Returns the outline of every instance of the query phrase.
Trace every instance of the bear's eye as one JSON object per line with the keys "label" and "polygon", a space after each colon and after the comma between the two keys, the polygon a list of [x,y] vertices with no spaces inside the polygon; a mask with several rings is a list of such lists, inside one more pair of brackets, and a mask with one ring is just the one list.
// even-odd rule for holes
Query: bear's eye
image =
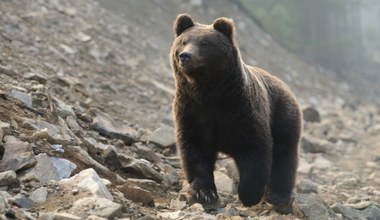
{"label": "bear's eye", "polygon": [[182,45],[184,46],[188,43],[186,41],[182,41]]}
{"label": "bear's eye", "polygon": [[209,42],[205,40],[203,40],[203,42],[202,40],[200,44],[201,46],[202,47],[208,47],[209,46]]}

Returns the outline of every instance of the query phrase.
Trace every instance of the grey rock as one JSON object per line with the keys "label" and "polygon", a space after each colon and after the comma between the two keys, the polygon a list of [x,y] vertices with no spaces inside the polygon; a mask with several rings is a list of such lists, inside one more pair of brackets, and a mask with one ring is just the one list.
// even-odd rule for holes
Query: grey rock
{"label": "grey rock", "polygon": [[174,171],[164,174],[164,176],[163,183],[167,185],[168,186],[173,186],[178,185],[180,180],[180,175],[179,177],[178,171],[172,170]]}
{"label": "grey rock", "polygon": [[94,169],[90,168],[85,170],[84,170],[79,173],[68,179],[63,179],[58,182],[58,184],[63,188],[68,190],[66,191],[73,191],[71,190],[77,188],[81,191],[85,191],[89,192],[94,196],[98,198],[104,198],[109,200],[113,200],[113,198],[111,194],[104,184],[102,180],[95,171]]}
{"label": "grey rock", "polygon": [[4,213],[5,211],[8,207],[8,200],[12,197],[7,193],[9,192],[4,191],[0,191],[0,213]]}
{"label": "grey rock", "polygon": [[325,203],[318,195],[314,194],[297,194],[293,203],[293,214],[302,219],[328,220],[329,218],[329,209],[327,205]]}
{"label": "grey rock", "polygon": [[332,144],[328,141],[313,137],[309,135],[303,135],[301,142],[302,149],[307,153],[325,153],[331,149],[332,149]]}
{"label": "grey rock", "polygon": [[116,123],[108,114],[96,109],[91,110],[95,116],[93,119],[92,128],[97,131],[102,135],[110,138],[123,140],[122,141],[127,145],[131,144],[137,140],[138,134],[134,129],[128,126],[124,125],[125,126],[120,126],[116,125]]}
{"label": "grey rock", "polygon": [[32,96],[30,94],[26,93],[13,89],[10,93],[9,95],[14,98],[18,99],[19,100],[26,106],[30,108],[32,108],[32,102],[33,104]]}
{"label": "grey rock", "polygon": [[339,213],[343,215],[344,217],[348,219],[352,219],[365,220],[366,218],[362,215],[361,215],[359,211],[349,207],[345,206],[341,204],[337,203],[338,204],[334,204],[331,208],[335,213]]}
{"label": "grey rock", "polygon": [[45,202],[47,198],[48,192],[46,187],[42,187],[37,189],[31,194],[30,199],[31,199],[36,203],[43,203]]}
{"label": "grey rock", "polygon": [[101,164],[90,156],[87,151],[78,146],[68,146],[67,145],[66,150],[67,155],[68,155],[76,161],[76,163],[78,166],[83,165],[89,167],[93,167],[99,172],[103,175],[109,175],[110,171],[107,167]]}
{"label": "grey rock", "polygon": [[58,173],[59,177],[59,179],[67,178],[71,176],[72,171],[76,169],[77,167],[75,164],[70,161],[66,159],[51,157],[50,159],[52,162]]}
{"label": "grey rock", "polygon": [[136,153],[140,155],[140,157],[150,161],[156,163],[161,161],[161,159],[153,150],[153,149],[138,143],[135,144],[135,145],[137,148]]}
{"label": "grey rock", "polygon": [[222,172],[218,171],[215,171],[214,173],[215,183],[218,190],[218,191],[225,192],[231,194],[232,194],[235,192],[234,187],[234,183],[232,179]]}
{"label": "grey rock", "polygon": [[34,129],[41,132],[33,134],[32,138],[36,139],[47,138],[48,142],[52,144],[60,144],[65,145],[74,143],[74,138],[69,130],[61,126],[51,124],[51,123],[44,121],[40,120],[26,119],[23,123],[23,127]]}
{"label": "grey rock", "polygon": [[42,84],[46,84],[47,80],[47,77],[44,75],[40,73],[33,72],[29,72],[24,75],[24,78],[37,81],[38,82]]}
{"label": "grey rock", "polygon": [[46,154],[47,153],[43,153],[41,154],[40,154],[35,157],[38,162],[37,162],[36,166],[31,169],[30,172],[35,174],[38,178],[41,183],[44,184],[51,180],[59,180],[60,178],[58,172],[50,159]]}
{"label": "grey rock", "polygon": [[69,116],[75,117],[75,113],[74,110],[72,106],[68,105],[62,101],[57,98],[52,99],[55,101],[58,113],[61,117],[65,119]]}
{"label": "grey rock", "polygon": [[365,209],[366,210],[361,211],[361,214],[366,218],[364,219],[371,220],[379,220],[380,218],[380,208],[379,208],[374,205],[372,205]]}
{"label": "grey rock", "polygon": [[11,67],[4,66],[0,64],[0,73],[1,73],[5,74],[11,77],[15,77],[16,74],[15,71],[10,68]]}
{"label": "grey rock", "polygon": [[313,166],[316,168],[324,170],[325,169],[331,168],[333,164],[331,164],[333,163],[321,155],[318,155],[315,159],[313,163]]}
{"label": "grey rock", "polygon": [[31,145],[27,142],[23,142],[14,137],[10,136],[7,136],[4,138],[5,142],[3,146],[4,148],[4,152],[2,160],[0,164],[0,171],[4,171],[9,170],[19,171],[27,169],[34,166],[37,162],[34,156],[33,150]]}
{"label": "grey rock", "polygon": [[156,144],[161,147],[166,147],[173,146],[175,143],[175,132],[174,128],[169,126],[163,125],[152,133],[148,139],[151,142]]}
{"label": "grey rock", "polygon": [[15,198],[13,201],[13,203],[17,205],[19,207],[27,209],[31,208],[35,206],[35,202],[31,199],[26,197],[21,197],[19,198]]}
{"label": "grey rock", "polygon": [[77,132],[82,130],[82,129],[79,124],[78,125],[77,118],[74,116],[67,116],[66,118],[66,122],[68,126],[73,132]]}
{"label": "grey rock", "polygon": [[128,157],[125,155],[118,154],[118,158],[119,160],[123,171],[127,172],[144,179],[151,179],[157,182],[162,182],[163,178],[163,176],[158,172],[153,169],[150,165],[148,161],[144,161],[132,158],[133,157]]}
{"label": "grey rock", "polygon": [[304,109],[303,110],[303,119],[308,122],[321,122],[321,118],[319,113],[317,109],[313,107],[308,107]]}
{"label": "grey rock", "polygon": [[304,193],[302,194],[313,193],[318,193],[318,185],[312,181],[308,179],[304,179],[300,181],[300,183],[296,186],[298,194],[299,193]]}
{"label": "grey rock", "polygon": [[73,207],[69,209],[69,213],[74,214],[83,218],[85,218],[89,216],[89,215],[93,215],[103,217],[109,219],[114,219],[115,217],[119,217],[122,213],[121,211],[122,207],[120,204],[116,203],[104,198],[94,197],[89,197],[85,198],[82,198],[73,203]]}
{"label": "grey rock", "polygon": [[9,170],[0,173],[0,186],[6,186],[11,185],[15,183],[18,183],[17,175],[15,171],[13,170]]}
{"label": "grey rock", "polygon": [[0,120],[0,144],[2,141],[4,136],[9,135],[10,133],[10,124],[3,122]]}
{"label": "grey rock", "polygon": [[107,166],[112,170],[117,170],[121,168],[122,166],[120,162],[115,148],[113,147],[108,147],[105,151],[103,155],[104,155],[104,161]]}

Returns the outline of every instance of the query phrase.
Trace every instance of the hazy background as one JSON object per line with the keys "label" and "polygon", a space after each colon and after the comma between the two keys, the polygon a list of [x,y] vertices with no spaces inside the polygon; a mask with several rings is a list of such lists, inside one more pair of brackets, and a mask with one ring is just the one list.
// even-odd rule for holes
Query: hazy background
{"label": "hazy background", "polygon": [[[186,12],[192,15],[199,23],[210,23],[217,17],[224,16],[233,18],[237,25],[237,37],[240,44],[245,46],[241,50],[244,59],[250,64],[260,66],[280,75],[287,83],[296,84],[296,88],[302,87],[306,89],[311,87],[304,80],[321,82],[322,85],[312,86],[323,90],[329,86],[323,80],[331,82],[327,75],[335,78],[335,86],[345,87],[339,90],[345,93],[364,93],[367,100],[377,100],[380,95],[380,91],[377,87],[380,83],[380,1],[372,0],[262,0],[227,0],[215,1],[193,0],[188,1],[150,0],[131,1],[127,0],[98,0],[102,6],[123,16],[130,23],[153,34],[152,39],[153,44],[160,42],[156,47],[163,48],[162,53],[167,54],[173,37],[171,26],[177,14]],[[288,61],[282,57],[294,55],[317,71],[311,71],[304,67],[297,67],[297,61]],[[287,52],[278,49],[277,43]],[[317,80],[312,78],[317,76]]]}

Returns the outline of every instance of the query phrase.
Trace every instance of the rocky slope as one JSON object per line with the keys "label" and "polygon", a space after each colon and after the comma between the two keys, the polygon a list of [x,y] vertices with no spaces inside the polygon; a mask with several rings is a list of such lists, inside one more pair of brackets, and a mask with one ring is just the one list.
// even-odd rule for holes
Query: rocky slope
{"label": "rocky slope", "polygon": [[[200,1],[191,1],[190,5],[165,1],[130,1],[124,15],[116,15],[100,7],[95,1],[27,0],[7,1],[0,1],[0,156],[0,219],[248,219],[380,219],[380,175],[378,171],[380,163],[379,139],[380,111],[378,106],[358,101],[345,95],[351,89],[346,85],[335,86],[335,78],[323,70],[307,65],[278,46],[230,1],[219,1],[199,6]],[[292,214],[282,216],[265,203],[251,208],[242,207],[236,196],[237,173],[232,161],[221,154],[215,174],[221,199],[220,209],[207,211],[197,204],[187,205],[186,184],[183,180],[175,147],[170,104],[173,92],[173,82],[168,61],[168,52],[172,38],[171,25],[176,13],[187,11],[202,22],[211,22],[213,18],[226,15],[234,18],[237,24],[239,41],[245,61],[267,68],[290,84],[303,104],[305,117],[303,138],[300,149],[300,166]],[[107,4],[106,7],[115,11],[117,7]]]}

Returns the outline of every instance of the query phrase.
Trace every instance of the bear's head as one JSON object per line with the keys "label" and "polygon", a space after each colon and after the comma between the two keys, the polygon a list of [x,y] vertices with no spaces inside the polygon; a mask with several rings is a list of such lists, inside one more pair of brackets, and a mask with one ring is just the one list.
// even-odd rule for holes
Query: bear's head
{"label": "bear's head", "polygon": [[196,79],[202,76],[202,79],[209,78],[216,78],[215,74],[220,75],[226,72],[229,67],[234,66],[231,62],[236,63],[238,58],[238,53],[234,43],[234,32],[235,26],[232,20],[224,17],[216,19],[211,25],[206,25],[195,23],[189,15],[181,14],[176,19],[173,27],[175,35],[175,39],[172,46],[171,53],[171,60],[173,68],[176,74],[184,74],[188,78]]}

